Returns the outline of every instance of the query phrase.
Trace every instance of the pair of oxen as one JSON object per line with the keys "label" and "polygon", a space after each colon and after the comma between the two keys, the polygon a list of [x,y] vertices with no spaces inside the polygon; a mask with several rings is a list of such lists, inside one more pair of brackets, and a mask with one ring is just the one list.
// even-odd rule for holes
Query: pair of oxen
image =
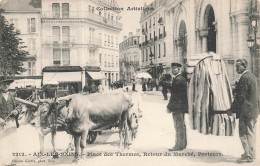
{"label": "pair of oxen", "polygon": [[[141,96],[137,94],[130,95],[124,92],[117,93],[98,93],[89,95],[79,94],[53,99],[37,99],[39,100],[36,108],[32,109],[26,109],[21,115],[25,121],[38,128],[40,141],[40,151],[44,153],[44,136],[51,132],[54,158],[58,157],[55,147],[55,138],[57,131],[65,131],[73,136],[75,149],[74,161],[77,162],[79,158],[83,158],[85,150],[87,138],[90,131],[100,131],[110,129],[113,127],[118,127],[119,129],[120,147],[128,148],[132,141],[136,135],[138,127],[138,119],[140,116],[139,100],[135,99]],[[80,148],[81,152],[79,154]],[[133,101],[132,98],[135,98]]]}

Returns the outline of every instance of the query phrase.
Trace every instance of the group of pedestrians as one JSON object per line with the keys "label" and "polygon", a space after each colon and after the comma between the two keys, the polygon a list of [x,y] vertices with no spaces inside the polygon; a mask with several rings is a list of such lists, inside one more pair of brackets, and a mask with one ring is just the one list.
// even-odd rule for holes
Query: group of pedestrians
{"label": "group of pedestrians", "polygon": [[[238,82],[236,83],[234,100],[231,107],[227,112],[231,117],[232,113],[236,113],[236,117],[239,118],[239,135],[244,151],[240,159],[237,160],[238,163],[246,163],[253,162],[256,157],[255,151],[256,147],[256,126],[257,118],[259,113],[258,98],[259,97],[258,93],[256,77],[251,73],[247,69],[247,61],[244,59],[240,59],[236,61],[236,69],[237,73],[241,75]],[[186,148],[187,142],[186,127],[184,117],[185,113],[188,113],[187,85],[186,79],[182,73],[181,70],[182,65],[178,63],[171,63],[173,78],[171,88],[170,86],[171,96],[169,102],[167,106],[167,112],[172,114],[174,124],[175,132],[175,146],[168,151],[180,151]],[[166,92],[167,88],[162,91]],[[164,99],[167,99],[166,95]]]}

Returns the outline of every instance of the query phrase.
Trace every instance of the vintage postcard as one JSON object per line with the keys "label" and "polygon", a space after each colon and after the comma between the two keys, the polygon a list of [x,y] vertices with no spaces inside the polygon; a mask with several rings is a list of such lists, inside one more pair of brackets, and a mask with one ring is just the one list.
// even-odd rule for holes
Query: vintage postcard
{"label": "vintage postcard", "polygon": [[235,165],[239,164],[260,165],[260,121],[258,117],[260,110],[259,94],[260,76],[260,0],[80,0],[0,0],[0,165],[7,166],[85,165],[96,166],[120,165],[155,166]]}

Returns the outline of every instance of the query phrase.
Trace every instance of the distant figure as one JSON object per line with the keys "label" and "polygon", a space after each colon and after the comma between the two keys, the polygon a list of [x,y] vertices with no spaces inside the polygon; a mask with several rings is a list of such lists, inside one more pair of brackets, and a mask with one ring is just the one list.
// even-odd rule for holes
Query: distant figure
{"label": "distant figure", "polygon": [[167,88],[167,84],[165,80],[163,80],[162,83],[162,93],[164,97],[164,100],[168,100],[167,92],[168,92]]}
{"label": "distant figure", "polygon": [[113,89],[114,83],[112,82],[110,86],[113,91]]}
{"label": "distant figure", "polygon": [[126,87],[127,93],[128,91],[128,87]]}
{"label": "distant figure", "polygon": [[136,91],[135,85],[135,81],[134,80],[132,87],[132,91]]}
{"label": "distant figure", "polygon": [[142,87],[142,91],[146,91],[146,84],[147,83],[143,82]]}
{"label": "distant figure", "polygon": [[103,84],[99,84],[98,89],[98,90],[101,94],[104,90],[103,86],[101,85]]}
{"label": "distant figure", "polygon": [[89,88],[87,84],[86,84],[83,89],[83,92],[89,92]]}
{"label": "distant figure", "polygon": [[91,86],[90,87],[90,93],[96,93],[97,91],[97,87],[94,82],[93,82]]}
{"label": "distant figure", "polygon": [[73,86],[72,86],[70,90],[70,94],[74,94],[75,92],[75,90]]}

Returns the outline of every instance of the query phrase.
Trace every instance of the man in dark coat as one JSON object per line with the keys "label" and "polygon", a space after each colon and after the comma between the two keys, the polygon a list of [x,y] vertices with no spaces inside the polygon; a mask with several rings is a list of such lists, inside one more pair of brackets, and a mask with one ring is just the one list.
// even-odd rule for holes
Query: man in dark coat
{"label": "man in dark coat", "polygon": [[174,76],[171,89],[171,96],[169,102],[167,106],[167,111],[168,113],[172,113],[174,123],[175,131],[175,146],[171,149],[168,150],[171,151],[180,151],[186,148],[187,144],[186,132],[186,128],[184,119],[184,115],[188,112],[188,107],[187,90],[187,86],[186,79],[182,76],[181,71],[181,64],[177,63],[172,63],[172,72]]}
{"label": "man in dark coat", "polygon": [[258,101],[258,97],[257,93],[258,93],[256,77],[246,69],[247,67],[247,61],[244,59],[240,59],[236,61],[236,70],[238,74],[241,74],[241,76],[238,83],[236,84],[234,100],[228,113],[230,115],[235,112],[238,119],[239,117],[239,136],[244,150],[244,154],[242,154],[240,159],[236,161],[240,163],[243,162],[253,162],[256,156],[255,154],[256,142],[255,144],[256,136],[256,125],[257,119],[259,112]]}
{"label": "man in dark coat", "polygon": [[165,80],[162,80],[161,85],[162,83],[162,93],[164,97],[164,100],[168,100],[167,92],[168,94],[167,84]]}
{"label": "man in dark coat", "polygon": [[15,80],[13,80],[6,76],[0,76],[0,123],[1,125],[5,124],[5,118],[7,121],[16,119],[16,123],[17,127],[19,127],[18,120],[19,109],[16,109],[16,105],[14,93],[9,92],[9,88],[10,84]]}
{"label": "man in dark coat", "polygon": [[98,89],[97,88],[97,87],[94,82],[93,82],[91,86],[90,87],[90,92],[92,93],[96,93]]}

